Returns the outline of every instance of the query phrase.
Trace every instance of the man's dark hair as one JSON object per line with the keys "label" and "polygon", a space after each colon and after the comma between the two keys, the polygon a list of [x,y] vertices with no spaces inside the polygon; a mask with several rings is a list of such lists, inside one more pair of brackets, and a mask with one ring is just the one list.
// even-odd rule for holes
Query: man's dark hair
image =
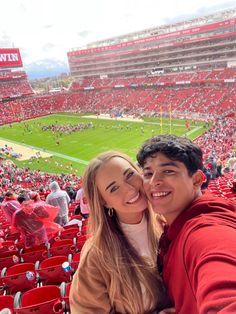
{"label": "man's dark hair", "polygon": [[174,135],[159,135],[149,139],[144,142],[139,151],[137,155],[137,159],[140,166],[143,167],[147,158],[152,156],[157,153],[160,153],[172,160],[182,162],[186,167],[190,176],[195,173],[199,169],[203,170],[202,152],[201,148],[196,144],[187,138]]}

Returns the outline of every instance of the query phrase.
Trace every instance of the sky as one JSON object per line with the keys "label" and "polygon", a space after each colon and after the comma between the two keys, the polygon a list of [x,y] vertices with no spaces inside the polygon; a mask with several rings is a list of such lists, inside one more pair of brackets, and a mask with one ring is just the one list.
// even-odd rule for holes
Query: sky
{"label": "sky", "polygon": [[169,23],[188,19],[226,9],[236,7],[236,0],[133,0],[39,0],[0,0],[1,17],[0,20],[0,48],[15,47],[20,48],[22,58],[24,66],[43,63],[46,60],[52,60],[58,62],[67,63],[67,52],[77,47],[82,47],[93,41],[104,39]]}

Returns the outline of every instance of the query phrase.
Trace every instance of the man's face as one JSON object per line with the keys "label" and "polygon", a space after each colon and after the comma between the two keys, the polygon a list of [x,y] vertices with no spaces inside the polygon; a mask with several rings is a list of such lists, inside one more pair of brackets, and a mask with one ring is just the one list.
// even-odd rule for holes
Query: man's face
{"label": "man's face", "polygon": [[193,176],[189,176],[186,166],[181,162],[171,160],[163,154],[157,153],[147,158],[143,167],[144,189],[151,204],[155,212],[162,214],[170,225],[175,219],[196,197],[201,195],[200,187],[202,182],[202,173],[199,169]]}

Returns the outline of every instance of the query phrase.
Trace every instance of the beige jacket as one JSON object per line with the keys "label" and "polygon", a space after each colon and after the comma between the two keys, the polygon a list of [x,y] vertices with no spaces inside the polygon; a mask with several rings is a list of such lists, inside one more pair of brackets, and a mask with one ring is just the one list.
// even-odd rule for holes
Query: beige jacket
{"label": "beige jacket", "polygon": [[[108,287],[110,283],[110,277],[107,271],[99,262],[98,258],[96,258],[96,251],[92,249],[87,241],[83,248],[82,255],[79,266],[73,278],[70,293],[70,306],[72,314],[107,314],[113,313],[128,314],[122,303],[120,295],[115,295],[115,304],[111,305],[108,293]],[[157,295],[159,300],[163,300],[162,305],[159,306],[162,308],[169,306],[163,287],[162,289],[162,283],[159,282],[157,289]],[[153,313],[159,313],[158,312],[151,312]]]}

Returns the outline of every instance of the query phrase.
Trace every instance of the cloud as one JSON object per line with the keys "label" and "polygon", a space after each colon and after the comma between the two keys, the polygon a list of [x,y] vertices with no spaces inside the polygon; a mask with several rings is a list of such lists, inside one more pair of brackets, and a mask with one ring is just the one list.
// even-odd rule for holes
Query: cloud
{"label": "cloud", "polygon": [[14,45],[12,41],[11,42],[11,37],[4,32],[3,32],[0,38],[0,47],[6,48],[11,47],[9,48],[14,47]]}
{"label": "cloud", "polygon": [[75,33],[79,36],[77,37],[85,38],[89,36],[92,32],[88,30],[83,30],[85,31],[82,31]]}
{"label": "cloud", "polygon": [[53,26],[53,24],[47,24],[49,25],[44,25],[43,28],[48,29],[52,28]]}
{"label": "cloud", "polygon": [[22,3],[20,3],[17,7],[16,5],[16,9],[19,15],[20,14],[21,15],[27,13],[27,7]]}
{"label": "cloud", "polygon": [[28,0],[15,0],[13,1],[2,1],[1,6],[0,33],[0,47],[10,47],[14,46],[20,48],[24,66],[42,59],[57,59],[67,63],[67,52],[76,47],[83,47],[92,42],[150,28],[154,28],[167,23],[172,23],[212,13],[216,11],[235,6],[235,0],[200,0],[196,1],[182,0],[144,0],[121,0],[117,1],[105,0],[88,0],[84,1],[74,0],[42,0],[38,1]]}
{"label": "cloud", "polygon": [[44,52],[48,52],[54,48],[56,46],[54,44],[50,43],[45,43],[42,48],[43,53]]}
{"label": "cloud", "polygon": [[27,50],[23,48],[20,50],[20,53],[23,60],[29,57],[29,53],[28,50]]}

